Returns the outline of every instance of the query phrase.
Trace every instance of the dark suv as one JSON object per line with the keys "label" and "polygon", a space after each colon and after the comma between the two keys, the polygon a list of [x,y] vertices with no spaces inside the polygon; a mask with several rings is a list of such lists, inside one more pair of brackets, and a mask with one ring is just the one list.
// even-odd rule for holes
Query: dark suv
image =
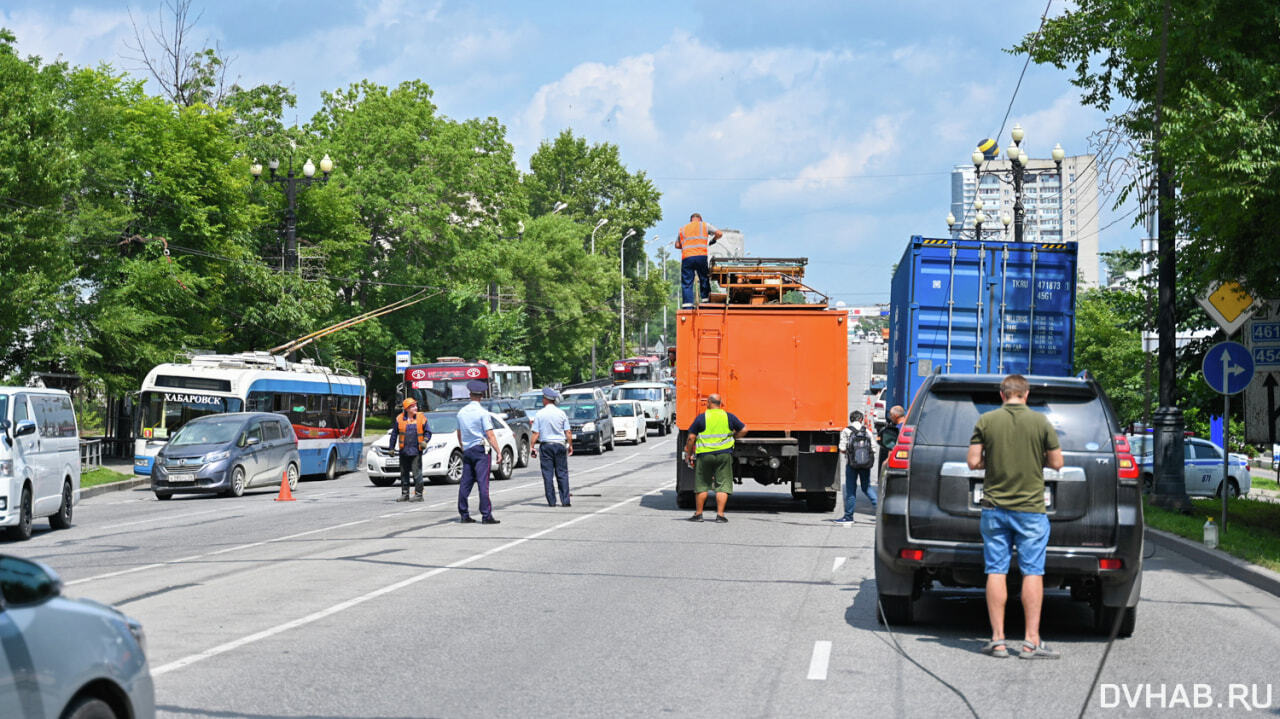
{"label": "dark suv", "polygon": [[[524,409],[519,399],[505,398],[489,398],[478,401],[488,410],[500,416],[506,421],[514,436],[518,450],[515,462],[515,467],[524,467],[529,464],[530,456],[532,428],[532,415]],[[470,400],[454,400],[438,405],[434,411],[443,411],[456,412],[468,404]]]}
{"label": "dark suv", "polygon": [[[897,446],[891,451],[880,479],[875,566],[879,598],[889,624],[907,624],[913,620],[913,601],[935,582],[948,587],[984,587],[985,575],[979,520],[983,470],[969,470],[966,458],[971,432],[981,413],[1000,407],[1000,375],[938,375],[927,378],[909,408]],[[1143,521],[1138,468],[1102,388],[1091,378],[1030,376],[1029,408],[1047,415],[1058,434],[1065,462],[1060,471],[1045,469],[1047,511],[1051,526],[1045,569],[1045,589],[1070,589],[1072,599],[1092,602],[1097,629],[1109,633],[1120,611],[1120,636],[1132,635],[1141,585]],[[1021,583],[1015,560],[1010,571],[1010,583]]]}

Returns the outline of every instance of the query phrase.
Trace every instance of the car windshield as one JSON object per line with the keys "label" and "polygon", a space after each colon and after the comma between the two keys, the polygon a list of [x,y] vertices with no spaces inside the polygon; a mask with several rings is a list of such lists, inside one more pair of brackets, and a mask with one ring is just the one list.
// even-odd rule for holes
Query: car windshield
{"label": "car windshield", "polygon": [[566,405],[563,409],[571,420],[591,420],[595,418],[597,414],[597,405],[594,403],[573,403]]}
{"label": "car windshield", "polygon": [[613,390],[613,399],[618,400],[659,401],[663,400],[663,390],[660,388],[621,387]]}
{"label": "car windshield", "polygon": [[236,440],[244,425],[244,418],[234,417],[226,417],[187,423],[170,438],[170,446],[187,446],[209,444],[223,444]]}
{"label": "car windshield", "polygon": [[431,412],[425,414],[430,432],[434,434],[453,432],[458,429],[458,425],[455,412]]}
{"label": "car windshield", "polygon": [[[989,391],[936,386],[929,396],[917,422],[914,443],[925,445],[967,446],[978,418],[982,413],[1001,407],[1000,396],[994,387]],[[1078,393],[1055,393],[1052,389],[1036,388],[1028,395],[1028,408],[1047,416],[1058,435],[1062,450],[1090,452],[1112,448],[1111,424],[1100,398],[1084,396]]]}
{"label": "car windshield", "polygon": [[1138,457],[1144,456],[1152,452],[1153,444],[1153,437],[1146,435],[1138,435],[1130,438],[1130,444],[1132,453]]}
{"label": "car windshield", "polygon": [[522,408],[526,410],[536,410],[542,408],[542,394],[536,395],[524,395],[519,398],[519,402]]}
{"label": "car windshield", "polygon": [[611,402],[610,405],[613,415],[621,417],[630,417],[635,416],[634,405],[629,402]]}

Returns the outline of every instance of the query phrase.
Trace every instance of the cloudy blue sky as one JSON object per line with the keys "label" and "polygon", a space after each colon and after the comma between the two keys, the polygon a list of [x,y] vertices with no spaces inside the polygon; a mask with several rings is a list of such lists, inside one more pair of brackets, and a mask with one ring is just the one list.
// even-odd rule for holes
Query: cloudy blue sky
{"label": "cloudy blue sky", "polygon": [[[1043,1],[957,2],[942,0],[865,0],[574,2],[363,0],[195,0],[204,13],[195,35],[232,57],[231,74],[243,85],[280,81],[297,91],[301,122],[318,108],[320,92],[367,78],[387,85],[418,77],[433,87],[440,110],[451,117],[496,116],[507,126],[522,168],[539,143],[567,127],[593,141],[616,142],[629,168],[648,172],[663,193],[664,220],[649,233],[669,242],[691,210],[699,210],[714,225],[742,229],[752,255],[810,257],[812,285],[852,305],[888,300],[889,273],[910,234],[942,236],[949,202],[949,168],[999,128],[1025,59],[1001,51],[1038,26]],[[126,45],[132,34],[128,9],[139,22],[156,21],[160,0],[6,0],[0,24],[16,32],[21,52],[137,71]],[[1081,106],[1065,72],[1031,65],[1007,121],[1025,126],[1030,155],[1043,158],[1057,141],[1073,155],[1088,152],[1088,134],[1104,124],[1101,113]],[[1109,197],[1100,212],[1100,250],[1137,246],[1139,232],[1111,209]],[[1050,14],[1062,13],[1064,0],[1054,0]]]}

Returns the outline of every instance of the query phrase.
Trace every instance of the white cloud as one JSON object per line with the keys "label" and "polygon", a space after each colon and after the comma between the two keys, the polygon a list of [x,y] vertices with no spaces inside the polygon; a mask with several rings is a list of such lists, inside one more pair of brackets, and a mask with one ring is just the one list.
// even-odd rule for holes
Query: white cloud
{"label": "white cloud", "polygon": [[132,40],[133,34],[127,11],[100,10],[88,8],[76,8],[65,14],[56,16],[51,14],[32,11],[0,12],[0,26],[9,28],[16,35],[18,51],[22,55],[37,55],[47,62],[52,62],[60,57],[73,64],[94,66],[104,61],[119,65],[116,59],[126,39]]}
{"label": "white cloud", "polygon": [[658,135],[653,116],[654,74],[654,57],[650,53],[626,58],[613,65],[590,62],[578,65],[558,81],[541,86],[517,121],[519,138],[525,147],[530,149],[543,139],[558,134],[561,128],[569,127],[589,136],[602,136],[613,141],[633,141],[646,146],[656,143]]}
{"label": "white cloud", "polygon": [[850,141],[837,140],[824,156],[802,168],[793,178],[783,181],[762,182],[752,185],[742,194],[741,203],[744,208],[784,204],[820,204],[830,202],[833,196],[858,199],[864,202],[879,198],[890,183],[868,184],[860,178],[898,147],[899,131],[906,118],[902,116],[879,115],[857,139]]}

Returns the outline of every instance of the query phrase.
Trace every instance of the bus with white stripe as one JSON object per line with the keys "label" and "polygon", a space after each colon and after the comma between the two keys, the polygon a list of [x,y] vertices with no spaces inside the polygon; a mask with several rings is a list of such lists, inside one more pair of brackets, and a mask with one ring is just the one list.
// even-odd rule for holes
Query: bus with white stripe
{"label": "bus with white stripe", "polygon": [[211,354],[193,356],[188,363],[164,363],[150,370],[142,385],[134,422],[135,451],[134,474],[150,475],[155,456],[176,430],[192,419],[209,414],[246,411],[279,413],[289,419],[297,438],[302,473],[331,475],[358,470],[363,446],[366,386],[364,379],[343,371],[319,366],[307,359],[297,364],[263,352],[250,352],[227,355]]}

